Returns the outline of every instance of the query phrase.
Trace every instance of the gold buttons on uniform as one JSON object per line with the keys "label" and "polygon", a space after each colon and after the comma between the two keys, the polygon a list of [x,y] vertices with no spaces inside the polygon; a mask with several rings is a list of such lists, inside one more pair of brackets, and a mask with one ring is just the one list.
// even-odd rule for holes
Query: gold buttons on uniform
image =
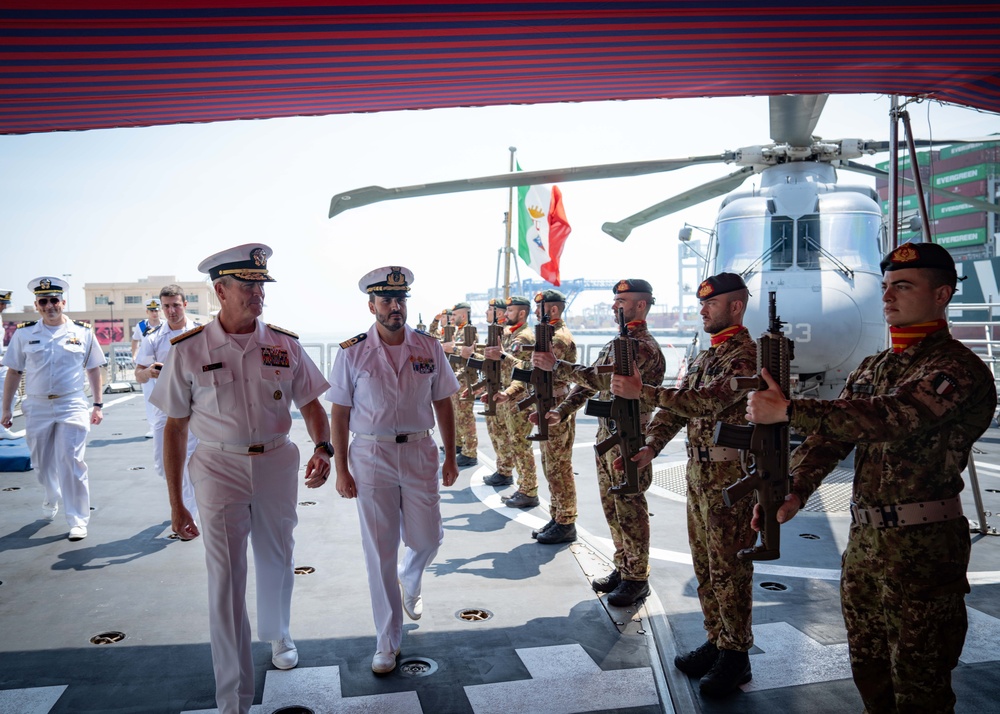
{"label": "gold buttons on uniform", "polygon": [[276,400],[280,400],[282,396],[282,391],[280,390],[276,390],[273,395],[274,399]]}

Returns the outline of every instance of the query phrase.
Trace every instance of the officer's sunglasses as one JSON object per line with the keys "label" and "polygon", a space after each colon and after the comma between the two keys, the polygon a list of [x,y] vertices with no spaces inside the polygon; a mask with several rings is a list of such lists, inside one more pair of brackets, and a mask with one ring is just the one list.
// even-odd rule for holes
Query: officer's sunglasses
{"label": "officer's sunglasses", "polygon": [[36,300],[40,306],[44,307],[51,302],[54,306],[55,305],[62,302],[62,297],[54,297],[48,298],[44,297],[40,297],[36,299]]}

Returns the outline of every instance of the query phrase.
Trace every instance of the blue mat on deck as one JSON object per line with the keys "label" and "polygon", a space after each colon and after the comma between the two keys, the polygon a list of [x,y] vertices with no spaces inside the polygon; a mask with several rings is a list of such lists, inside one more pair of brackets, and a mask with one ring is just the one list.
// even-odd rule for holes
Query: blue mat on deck
{"label": "blue mat on deck", "polygon": [[20,472],[32,470],[30,451],[25,438],[23,437],[16,439],[0,439],[0,472]]}

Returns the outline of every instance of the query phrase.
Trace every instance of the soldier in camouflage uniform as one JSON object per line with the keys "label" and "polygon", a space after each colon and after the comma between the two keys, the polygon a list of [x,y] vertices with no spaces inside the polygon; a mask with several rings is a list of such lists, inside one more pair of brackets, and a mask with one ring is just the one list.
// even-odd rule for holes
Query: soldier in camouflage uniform
{"label": "soldier in camouflage uniform", "polygon": [[789,422],[796,431],[810,435],[792,455],[793,489],[778,512],[779,523],[792,518],[834,466],[856,448],[851,528],[842,568],[841,597],[854,679],[868,714],[953,713],[956,699],[951,686],[951,672],[958,664],[968,626],[964,597],[970,590],[966,573],[971,549],[969,525],[961,506],[962,475],[974,443],[992,423],[997,393],[990,371],[974,353],[950,336],[945,315],[957,281],[952,255],[935,243],[901,245],[882,261],[884,314],[891,333],[892,348],[865,359],[849,378],[838,400],[799,399],[788,403],[773,388],[752,394],[747,414],[755,423]]}
{"label": "soldier in camouflage uniform", "polygon": [[[496,457],[496,469],[494,473],[484,478],[484,483],[493,486],[508,486],[513,484],[514,459],[506,444],[510,439],[508,435],[507,418],[502,411],[510,406],[496,405],[496,416],[484,416],[487,429]],[[502,326],[506,324],[506,301],[502,298],[491,298],[486,312],[486,320],[488,324],[493,324],[495,314],[496,323]],[[509,339],[505,329],[501,341],[502,348]],[[477,354],[477,358],[484,358],[485,354]],[[468,348],[463,348],[463,356]]]}
{"label": "soldier in camouflage uniform", "polygon": [[[463,387],[452,396],[456,427],[456,441],[459,448],[457,456],[457,465],[462,468],[478,464],[478,437],[474,409],[474,399],[468,394],[462,377],[468,357],[459,364],[452,363],[452,368]],[[442,345],[446,354],[461,356],[464,346],[461,342],[463,338],[463,330],[469,322],[471,307],[468,302],[459,302],[451,310],[452,323],[456,328],[455,339]],[[473,348],[474,344],[470,349],[470,355]]]}
{"label": "soldier in camouflage uniform", "polygon": [[534,343],[534,331],[526,323],[531,304],[527,297],[513,296],[506,299],[506,320],[507,326],[505,344],[501,347],[488,347],[483,351],[487,359],[502,359],[502,381],[506,389],[495,395],[498,413],[505,420],[506,428],[504,435],[506,440],[501,448],[514,461],[518,474],[517,492],[504,503],[512,507],[528,508],[538,506],[536,466],[531,443],[526,438],[531,432],[532,426],[524,412],[519,411],[515,403],[510,401],[511,380],[515,362],[525,357],[525,353],[517,351],[522,347],[531,347]]}
{"label": "soldier in camouflage uniform", "polygon": [[[556,522],[544,533],[534,533],[538,543],[555,544],[575,541],[577,536],[575,526],[577,515],[577,505],[575,479],[572,467],[572,450],[575,437],[575,413],[571,413],[563,420],[549,428],[547,440],[539,442],[543,471],[548,484],[551,498],[550,516]],[[539,320],[546,319],[553,330],[551,342],[552,354],[558,359],[573,363],[576,358],[576,346],[571,333],[562,318],[562,314],[565,309],[565,296],[557,290],[546,290],[535,295],[536,316]],[[515,380],[505,393],[515,401],[529,397],[527,385]],[[570,382],[556,375],[553,379],[553,397],[559,401],[568,394]],[[505,502],[507,506],[522,508],[528,506],[527,500],[517,493]],[[529,419],[532,424],[537,424],[539,419],[545,416],[532,412]],[[537,493],[529,505],[538,505]],[[545,316],[541,311],[544,304]]]}
{"label": "soldier in camouflage uniform", "polygon": [[753,643],[751,624],[753,564],[737,558],[737,552],[752,545],[755,539],[747,520],[752,512],[751,499],[743,499],[731,508],[723,503],[722,490],[742,477],[738,450],[713,445],[716,421],[743,425],[747,391],[731,389],[730,378],[756,374],[756,344],[742,324],[749,293],[741,277],[731,273],[721,273],[702,282],[698,290],[704,329],[711,337],[711,347],[697,356],[686,373],[684,388],[666,388],[641,384],[638,377],[613,376],[612,391],[617,396],[642,399],[651,405],[660,407],[647,432],[647,448],[632,460],[644,466],[686,424],[688,445],[687,494],[688,536],[708,640],[698,649],[675,658],[675,666],[688,675],[701,677],[700,691],[709,696],[727,694],[752,678],[748,652]]}
{"label": "soldier in camouflage uniform", "polygon": [[[615,547],[614,561],[615,571],[592,582],[596,592],[609,592],[608,603],[620,607],[631,605],[648,594],[650,528],[648,507],[645,494],[652,482],[652,470],[648,463],[638,473],[641,493],[621,496],[609,489],[621,480],[621,469],[615,470],[614,463],[619,450],[613,449],[597,457],[598,482],[603,510],[610,529]],[[654,301],[650,284],[646,280],[626,279],[615,284],[613,305],[616,321],[621,307],[630,339],[634,341],[634,367],[646,384],[662,384],[665,371],[664,356],[657,342],[647,329],[645,319]],[[614,340],[603,347],[593,367],[557,362],[552,354],[542,353],[533,356],[533,366],[544,369],[555,369],[557,378],[576,383],[566,398],[548,415],[550,423],[557,423],[578,410],[596,394],[599,399],[610,400],[610,374],[599,374],[595,367],[614,364]],[[611,436],[607,421],[601,418],[596,440],[600,442]],[[645,431],[653,409],[647,405],[640,413],[640,425]],[[536,536],[541,540],[556,521],[552,520]]]}

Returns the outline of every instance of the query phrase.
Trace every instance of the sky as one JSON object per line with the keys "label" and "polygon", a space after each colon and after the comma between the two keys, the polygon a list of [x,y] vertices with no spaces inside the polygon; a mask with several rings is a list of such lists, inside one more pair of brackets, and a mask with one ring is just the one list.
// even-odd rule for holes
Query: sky
{"label": "sky", "polygon": [[[357,282],[367,272],[385,265],[403,264],[414,272],[409,308],[411,324],[495,284],[508,200],[506,189],[390,201],[327,218],[331,195],[367,185],[394,187],[507,172],[511,145],[523,170],[704,155],[769,142],[767,98],[749,97],[461,108],[54,133],[0,137],[0,290],[13,290],[13,311],[32,301],[26,283],[37,275],[70,276],[69,307],[82,304],[84,282],[132,281],[151,275],[174,275],[181,280],[199,280],[198,262],[215,252],[244,243],[263,242],[275,250],[268,267],[277,281],[267,287],[265,320],[305,335],[352,336],[372,322]],[[572,232],[562,257],[562,279],[616,280],[625,277],[646,278],[671,305],[676,304],[678,231],[686,223],[711,228],[721,197],[641,227],[623,244],[601,233],[601,223],[622,218],[695,185],[730,173],[736,167],[719,164],[636,178],[564,183],[561,187]],[[888,97],[833,95],[829,100],[814,133],[824,138],[886,139],[889,131]],[[927,102],[909,107],[914,131],[919,138],[970,137],[1000,131],[998,115]],[[585,294],[572,307],[573,312],[610,299],[610,294]],[[868,177],[841,171],[840,182],[873,186]],[[861,159],[870,165],[887,159],[885,154]],[[537,277],[522,265],[521,278]]]}

